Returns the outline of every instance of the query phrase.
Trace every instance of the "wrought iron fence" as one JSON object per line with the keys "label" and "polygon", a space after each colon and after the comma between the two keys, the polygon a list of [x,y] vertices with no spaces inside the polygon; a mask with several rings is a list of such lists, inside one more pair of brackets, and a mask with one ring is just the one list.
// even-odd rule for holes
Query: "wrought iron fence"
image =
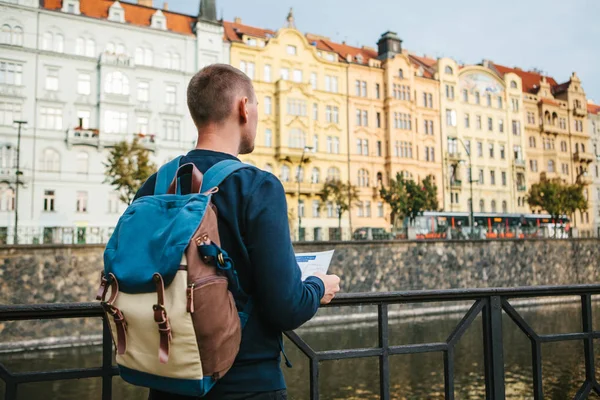
{"label": "wrought iron fence", "polygon": [[[541,344],[553,342],[582,341],[584,346],[585,380],[573,399],[584,399],[593,392],[600,395],[600,386],[595,375],[593,340],[600,338],[600,332],[592,328],[592,296],[600,294],[600,285],[577,285],[573,286],[546,286],[513,288],[467,289],[374,293],[340,294],[328,307],[342,307],[364,305],[375,305],[378,309],[378,347],[319,351],[315,351],[296,332],[285,332],[286,336],[308,357],[310,373],[310,400],[319,400],[319,373],[321,364],[327,361],[373,357],[379,360],[380,398],[390,400],[390,357],[403,354],[443,353],[445,399],[455,399],[454,377],[455,348],[465,332],[480,314],[482,322],[484,365],[486,399],[495,400],[505,399],[505,385],[504,352],[511,350],[503,344],[502,320],[503,312],[509,317],[530,341],[533,379],[533,399],[540,400],[544,398],[542,379],[542,359]],[[388,305],[395,304],[442,302],[473,301],[473,304],[444,342],[401,345],[389,345],[389,320]],[[538,334],[510,303],[511,299],[541,297],[558,297],[579,295],[581,303],[582,332],[554,334]],[[0,378],[6,383],[5,400],[16,400],[18,384],[34,382],[102,377],[102,400],[112,399],[111,379],[119,372],[112,364],[112,345],[110,333],[105,321],[103,331],[103,351],[102,366],[95,368],[75,369],[41,372],[11,373],[0,363]],[[0,321],[94,317],[104,318],[100,305],[96,303],[58,304],[0,306]]]}

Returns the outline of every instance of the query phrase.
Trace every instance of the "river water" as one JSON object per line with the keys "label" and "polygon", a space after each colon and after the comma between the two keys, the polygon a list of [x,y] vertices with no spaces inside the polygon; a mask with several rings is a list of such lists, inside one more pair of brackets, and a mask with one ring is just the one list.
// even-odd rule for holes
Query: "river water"
{"label": "river water", "polygon": [[[392,400],[444,399],[443,353],[392,356],[390,362]],[[320,377],[321,398],[325,400],[378,399],[379,371],[377,359],[342,360],[322,362]],[[584,380],[583,343],[573,342],[544,344],[542,348],[544,398],[556,400],[571,399]],[[479,316],[462,338],[455,352],[456,399],[485,399],[483,364],[481,320]],[[505,316],[503,325],[507,399],[532,399],[531,353],[528,338]],[[96,367],[101,365],[101,350],[98,346],[25,353],[0,354],[0,361],[12,371],[46,370],[55,368]],[[377,324],[373,323],[305,329],[299,331],[300,336],[316,350],[345,349],[377,346]],[[394,345],[445,341],[463,314],[438,317],[424,317],[392,321],[390,327],[390,343]],[[40,399],[49,400],[100,400],[101,379],[84,379],[86,380],[20,385],[18,398],[24,400]],[[571,305],[549,306],[518,310],[538,334],[575,332],[581,329],[580,306],[576,303]],[[286,351],[293,364],[293,369],[284,368],[291,398],[301,400],[308,399],[309,372],[307,359],[290,342],[286,342]],[[113,399],[146,400],[146,390],[130,386],[116,377],[113,381]],[[594,326],[597,330],[600,322],[600,303],[594,303]],[[595,341],[596,365],[600,365],[599,341]],[[4,387],[0,382],[0,399],[4,398]]]}

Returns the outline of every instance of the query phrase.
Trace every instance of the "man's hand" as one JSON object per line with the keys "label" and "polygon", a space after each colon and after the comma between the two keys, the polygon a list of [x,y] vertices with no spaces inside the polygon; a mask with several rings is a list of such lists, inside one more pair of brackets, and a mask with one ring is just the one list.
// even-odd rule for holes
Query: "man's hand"
{"label": "man's hand", "polygon": [[324,295],[321,300],[320,303],[324,305],[330,303],[333,298],[335,297],[336,293],[340,291],[340,278],[336,275],[332,274],[328,275],[318,272],[313,275],[322,280],[324,284],[325,290]]}

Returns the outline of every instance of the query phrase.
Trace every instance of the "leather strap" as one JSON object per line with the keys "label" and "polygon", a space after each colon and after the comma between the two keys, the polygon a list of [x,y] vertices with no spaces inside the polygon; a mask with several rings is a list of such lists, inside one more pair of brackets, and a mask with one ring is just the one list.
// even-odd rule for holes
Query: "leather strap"
{"label": "leather strap", "polygon": [[[117,336],[117,351],[119,355],[125,354],[127,345],[127,338],[126,334],[127,330],[127,322],[121,310],[114,305],[119,292],[118,282],[114,274],[110,273],[109,274],[107,279],[104,275],[102,278],[104,283],[101,283],[101,289],[103,284],[104,285],[101,296],[102,304],[107,314],[112,316],[115,324]],[[111,289],[111,294],[107,302],[105,299],[109,285]]]}
{"label": "leather strap", "polygon": [[103,270],[101,273],[101,279],[100,284],[97,291],[96,300],[100,301],[104,299],[105,298],[108,286],[108,282],[105,276],[105,274]]}
{"label": "leather strap", "polygon": [[153,277],[156,285],[157,297],[157,303],[153,307],[155,323],[157,323],[160,337],[159,350],[159,362],[166,365],[168,362],[170,347],[170,343],[172,339],[172,333],[166,310],[164,304],[164,282],[162,276],[156,272]]}
{"label": "leather strap", "polygon": [[203,175],[193,163],[188,163],[181,166],[177,171],[168,189],[167,194],[181,194],[181,186],[179,180],[182,175],[191,174],[191,193],[195,194],[200,193],[201,188],[203,179]]}

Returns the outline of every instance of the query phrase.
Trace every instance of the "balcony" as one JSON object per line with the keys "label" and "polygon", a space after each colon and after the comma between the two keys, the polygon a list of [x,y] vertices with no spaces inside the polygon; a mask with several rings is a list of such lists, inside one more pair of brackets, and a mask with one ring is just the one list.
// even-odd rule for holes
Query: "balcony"
{"label": "balcony", "polygon": [[453,152],[448,152],[448,160],[452,162],[457,162],[461,161],[461,153],[456,151],[451,151]]}
{"label": "balcony", "polygon": [[458,190],[462,189],[462,181],[460,180],[451,180],[450,185],[451,189],[454,190]]}
{"label": "balcony", "polygon": [[593,154],[588,152],[576,152],[573,156],[574,161],[577,162],[585,163],[589,163],[593,162],[596,158],[597,157]]}
{"label": "balcony", "polygon": [[[322,183],[300,182],[300,194],[305,195],[313,195],[318,193],[322,189],[323,185]],[[282,182],[286,194],[294,195],[298,195],[298,188],[299,190],[298,183],[294,180],[295,181],[286,182]]]}
{"label": "balcony", "polygon": [[67,132],[66,142],[68,147],[76,145],[82,145],[87,146],[100,147],[100,135],[98,129],[90,129],[75,127],[77,128],[69,129]]}
{"label": "balcony", "polygon": [[521,159],[515,159],[514,162],[514,166],[518,169],[522,169],[522,170],[526,169],[526,164],[525,160]]}
{"label": "balcony", "polygon": [[522,192],[528,191],[527,190],[527,189],[525,185],[523,184],[517,184],[517,191]]}
{"label": "balcony", "polygon": [[25,97],[24,90],[25,92],[25,86],[21,85],[0,84],[0,95],[23,98]]}
{"label": "balcony", "polygon": [[593,182],[592,176],[591,175],[586,173],[586,174],[578,176],[577,179],[577,183],[578,183],[585,186],[591,185]]}
{"label": "balcony", "polygon": [[14,183],[16,179],[16,168],[14,167],[0,167],[0,182],[7,183]]}
{"label": "balcony", "polygon": [[547,121],[540,123],[541,131],[547,133],[557,135],[564,130],[556,123],[552,123]]}
{"label": "balcony", "polygon": [[105,65],[110,65],[122,67],[133,67],[134,65],[133,58],[127,55],[123,54],[119,54],[107,52],[103,52],[100,57],[100,64]]}
{"label": "balcony", "polygon": [[587,110],[584,108],[577,107],[579,108],[573,108],[573,113],[575,116],[582,117],[587,117]]}
{"label": "balcony", "polygon": [[157,146],[157,140],[156,135],[152,134],[147,134],[139,133],[134,135],[134,138],[137,138],[140,144],[142,144],[147,150],[151,151],[155,151]]}

